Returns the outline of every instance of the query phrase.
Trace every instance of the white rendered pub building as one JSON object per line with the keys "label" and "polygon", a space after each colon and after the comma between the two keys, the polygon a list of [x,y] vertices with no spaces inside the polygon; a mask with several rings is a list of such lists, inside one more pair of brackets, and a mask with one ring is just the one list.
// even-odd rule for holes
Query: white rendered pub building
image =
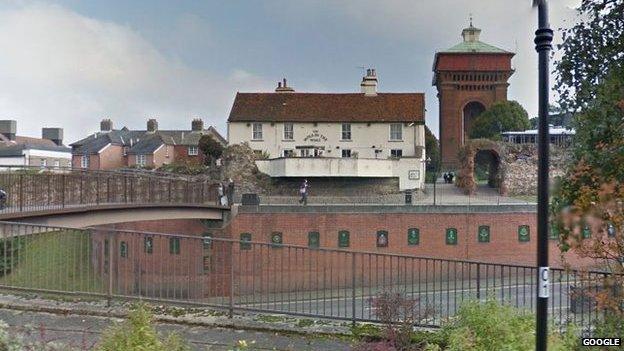
{"label": "white rendered pub building", "polygon": [[230,144],[247,142],[254,151],[268,155],[268,159],[256,161],[260,171],[272,177],[338,177],[399,178],[399,189],[421,189],[424,185],[425,159],[425,120],[424,93],[377,93],[377,75],[374,69],[369,69],[361,82],[361,93],[300,93],[288,86],[285,78],[272,93],[237,93],[228,120],[228,140]]}

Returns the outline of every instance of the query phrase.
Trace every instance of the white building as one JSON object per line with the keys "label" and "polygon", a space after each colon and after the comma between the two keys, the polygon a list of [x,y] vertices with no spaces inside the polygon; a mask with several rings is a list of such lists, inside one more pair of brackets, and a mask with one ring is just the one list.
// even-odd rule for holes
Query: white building
{"label": "white building", "polygon": [[71,167],[71,149],[63,145],[63,128],[42,128],[42,138],[25,137],[16,135],[17,123],[15,120],[0,120],[0,166],[23,166],[46,167],[64,168]]}
{"label": "white building", "polygon": [[[518,144],[524,144],[528,143],[533,144],[537,144],[539,131],[536,128],[531,130],[502,132],[501,135],[503,141]],[[575,130],[566,128],[567,127],[549,125],[549,129],[550,143],[562,147],[569,147],[575,134]]]}
{"label": "white building", "polygon": [[369,69],[361,84],[361,93],[297,93],[283,81],[279,83],[274,93],[237,93],[228,121],[228,140],[230,144],[246,142],[257,152],[268,154],[268,159],[256,161],[259,169],[272,177],[398,177],[401,189],[423,188],[425,163],[424,116],[424,93],[377,93],[377,78],[374,69]]}

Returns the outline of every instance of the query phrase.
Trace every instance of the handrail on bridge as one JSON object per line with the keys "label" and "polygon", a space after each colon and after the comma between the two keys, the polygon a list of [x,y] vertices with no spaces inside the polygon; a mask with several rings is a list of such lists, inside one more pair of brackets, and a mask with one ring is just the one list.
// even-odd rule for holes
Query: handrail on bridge
{"label": "handrail on bridge", "polygon": [[75,168],[12,166],[0,165],[0,187],[6,194],[0,201],[0,215],[5,214],[94,206],[113,204],[218,204],[217,192],[218,182],[202,176],[192,176],[172,174],[129,173],[122,171],[95,171]]}

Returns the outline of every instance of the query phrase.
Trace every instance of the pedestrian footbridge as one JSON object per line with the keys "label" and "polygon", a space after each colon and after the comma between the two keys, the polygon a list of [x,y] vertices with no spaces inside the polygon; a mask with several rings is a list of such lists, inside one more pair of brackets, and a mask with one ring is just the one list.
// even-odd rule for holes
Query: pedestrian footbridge
{"label": "pedestrian footbridge", "polygon": [[42,225],[84,227],[106,224],[138,221],[180,219],[197,219],[222,220],[230,208],[225,206],[220,206],[217,201],[217,183],[206,178],[186,176],[75,170],[36,170],[20,168],[16,170],[6,170],[0,173],[0,188],[6,192],[0,212],[0,221],[25,222]]}

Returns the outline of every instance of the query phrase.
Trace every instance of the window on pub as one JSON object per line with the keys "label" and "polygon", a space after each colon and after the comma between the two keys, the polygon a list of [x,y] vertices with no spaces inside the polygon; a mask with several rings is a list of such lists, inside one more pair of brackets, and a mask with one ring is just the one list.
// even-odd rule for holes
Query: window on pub
{"label": "window on pub", "polygon": [[88,167],[89,169],[90,162],[89,155],[83,155],[81,158],[81,168],[87,169]]}
{"label": "window on pub", "polygon": [[351,156],[351,150],[349,149],[342,149],[342,157],[345,158],[350,158]]}
{"label": "window on pub", "polygon": [[262,123],[253,123],[252,128],[252,139],[255,140],[262,140],[263,138]]}
{"label": "window on pub", "polygon": [[188,155],[190,156],[194,156],[198,155],[198,146],[189,146],[188,149]]}
{"label": "window on pub", "polygon": [[283,150],[283,156],[286,157],[294,157],[295,155],[294,151],[292,150]]}
{"label": "window on pub", "polygon": [[284,123],[284,140],[293,140],[294,138],[294,128],[293,123]]}
{"label": "window on pub", "polygon": [[54,167],[56,168],[60,168],[60,160],[55,160],[54,163]]}
{"label": "window on pub", "polygon": [[342,126],[341,140],[351,140],[351,124],[347,123],[343,123]]}
{"label": "window on pub", "polygon": [[129,149],[129,147],[125,146],[123,148],[123,156],[127,156]]}
{"label": "window on pub", "polygon": [[402,140],[402,124],[400,123],[394,123],[390,125],[390,140]]}
{"label": "window on pub", "polygon": [[392,149],[391,152],[391,157],[396,158],[401,158],[402,156],[402,149]]}
{"label": "window on pub", "polygon": [[180,239],[178,238],[170,238],[169,241],[169,250],[170,254],[180,255]]}
{"label": "window on pub", "polygon": [[40,163],[41,167],[42,168],[48,167],[47,166],[47,160],[45,159],[41,159]]}
{"label": "window on pub", "polygon": [[145,166],[146,164],[146,155],[142,154],[138,154],[137,156],[136,154],[136,164],[139,166]]}

